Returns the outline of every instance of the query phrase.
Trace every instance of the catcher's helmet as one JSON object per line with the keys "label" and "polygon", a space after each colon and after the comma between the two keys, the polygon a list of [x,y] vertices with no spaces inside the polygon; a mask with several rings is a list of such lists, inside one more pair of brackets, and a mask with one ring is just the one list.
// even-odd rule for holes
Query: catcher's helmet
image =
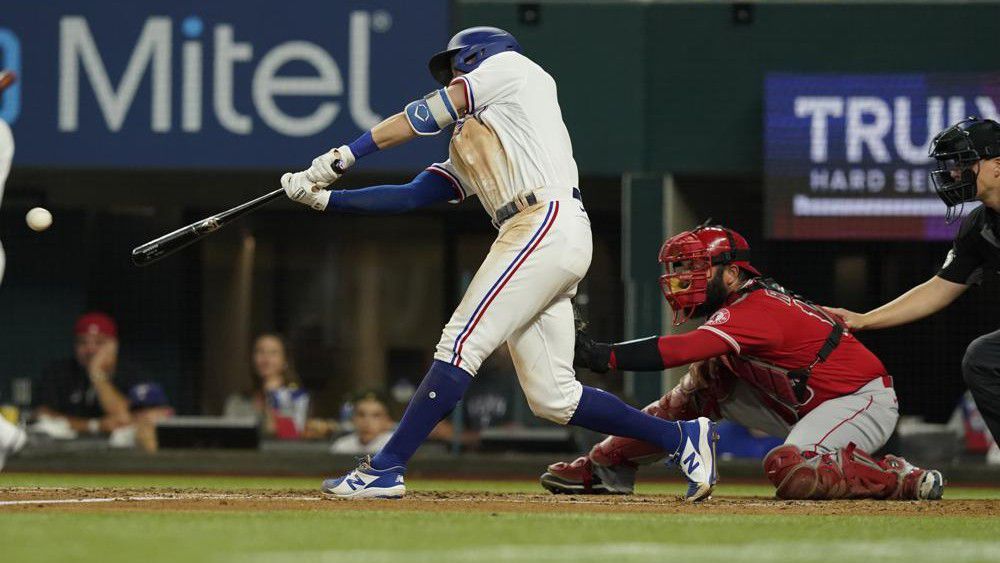
{"label": "catcher's helmet", "polygon": [[930,144],[930,156],[936,160],[936,168],[930,172],[931,181],[937,194],[948,207],[946,220],[950,223],[960,216],[961,206],[956,211],[955,207],[976,200],[977,191],[976,184],[977,173],[973,169],[973,165],[980,160],[1000,157],[1000,125],[996,121],[974,117],[969,117],[937,134]]}
{"label": "catcher's helmet", "polygon": [[445,86],[449,84],[453,77],[452,70],[454,69],[467,73],[478,67],[485,59],[496,54],[507,51],[521,52],[521,47],[513,35],[501,29],[493,27],[472,27],[460,31],[453,36],[449,42],[446,49],[432,56],[428,64],[429,70],[436,81]]}
{"label": "catcher's helmet", "polygon": [[660,278],[661,289],[674,314],[673,322],[676,326],[690,319],[694,314],[697,307],[706,301],[710,270],[713,265],[732,264],[758,277],[761,273],[749,263],[750,248],[745,238],[733,230],[720,226],[702,226],[693,230],[680,233],[666,240],[660,250],[659,259],[666,271]]}

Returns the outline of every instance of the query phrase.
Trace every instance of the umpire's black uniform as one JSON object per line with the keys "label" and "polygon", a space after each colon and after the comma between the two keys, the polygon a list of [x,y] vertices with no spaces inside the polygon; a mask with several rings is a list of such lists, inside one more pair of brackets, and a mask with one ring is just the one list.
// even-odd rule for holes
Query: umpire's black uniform
{"label": "umpire's black uniform", "polygon": [[[982,205],[974,210],[964,219],[958,234],[943,266],[937,275],[945,280],[966,285],[981,283],[985,268],[1000,272],[1000,214]],[[978,408],[995,439],[1000,441],[1000,329],[977,338],[969,345],[963,359],[962,368],[964,379],[974,398]]]}

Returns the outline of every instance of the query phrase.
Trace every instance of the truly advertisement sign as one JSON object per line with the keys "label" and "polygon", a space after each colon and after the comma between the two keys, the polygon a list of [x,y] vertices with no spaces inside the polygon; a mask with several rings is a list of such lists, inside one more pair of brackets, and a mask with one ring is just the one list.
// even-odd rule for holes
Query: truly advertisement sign
{"label": "truly advertisement sign", "polygon": [[824,238],[949,239],[954,229],[943,224],[945,206],[934,193],[927,174],[932,164],[927,149],[935,133],[969,115],[997,120],[1000,101],[1000,74],[935,74],[821,75],[769,74],[765,86],[765,186],[768,233],[776,238]]}
{"label": "truly advertisement sign", "polygon": [[[318,151],[346,142],[435,86],[426,68],[427,59],[447,42],[447,1],[343,2],[297,1],[256,5],[234,2],[123,3],[104,1],[81,3],[66,1],[15,4],[0,12],[0,67],[16,70],[22,80],[0,100],[0,117],[12,124],[17,141],[16,164],[77,167],[236,167],[305,166]],[[444,139],[431,139],[371,159],[373,167],[402,169],[444,158]]]}

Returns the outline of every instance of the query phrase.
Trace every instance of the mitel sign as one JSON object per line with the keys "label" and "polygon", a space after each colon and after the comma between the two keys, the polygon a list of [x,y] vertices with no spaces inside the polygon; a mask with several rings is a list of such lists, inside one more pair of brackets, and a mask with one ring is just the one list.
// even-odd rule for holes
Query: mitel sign
{"label": "mitel sign", "polygon": [[[278,166],[306,162],[319,150],[349,140],[433,87],[425,62],[447,42],[447,3],[431,1],[414,8],[410,3],[298,2],[294,10],[278,7],[256,12],[237,2],[171,3],[163,11],[108,2],[92,3],[80,14],[72,2],[50,2],[45,9],[22,5],[5,12],[0,35],[0,66],[13,69],[22,77],[21,85],[3,97],[0,116],[13,125],[18,144],[17,164],[72,166]],[[441,158],[442,142],[433,140],[374,163],[393,168],[420,166]],[[402,24],[419,16],[420,30]]]}

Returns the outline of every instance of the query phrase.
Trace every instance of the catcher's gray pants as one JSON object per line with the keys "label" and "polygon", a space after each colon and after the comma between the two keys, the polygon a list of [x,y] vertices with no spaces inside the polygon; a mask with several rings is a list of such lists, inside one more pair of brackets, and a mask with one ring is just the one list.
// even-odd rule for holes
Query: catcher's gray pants
{"label": "catcher's gray pants", "polygon": [[979,411],[986,423],[995,440],[1000,440],[1000,330],[976,338],[967,348],[962,364],[962,370],[964,379],[973,396]]}
{"label": "catcher's gray pants", "polygon": [[743,381],[737,381],[730,397],[719,404],[723,418],[785,439],[785,443],[795,445],[804,451],[831,452],[845,447],[852,442],[866,452],[874,452],[884,445],[894,430],[898,417],[897,398],[894,389],[881,378],[876,378],[852,394],[825,401],[803,417],[794,425],[789,424],[761,402],[751,386]]}

